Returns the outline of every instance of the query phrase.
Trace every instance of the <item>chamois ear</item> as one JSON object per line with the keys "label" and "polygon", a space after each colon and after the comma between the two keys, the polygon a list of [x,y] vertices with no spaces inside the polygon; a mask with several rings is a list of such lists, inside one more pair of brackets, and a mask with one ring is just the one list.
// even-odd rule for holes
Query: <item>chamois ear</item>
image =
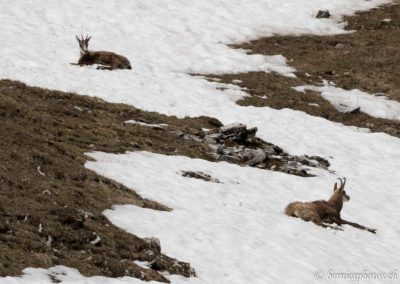
{"label": "chamois ear", "polygon": [[337,182],[335,182],[333,191],[335,192],[337,189]]}

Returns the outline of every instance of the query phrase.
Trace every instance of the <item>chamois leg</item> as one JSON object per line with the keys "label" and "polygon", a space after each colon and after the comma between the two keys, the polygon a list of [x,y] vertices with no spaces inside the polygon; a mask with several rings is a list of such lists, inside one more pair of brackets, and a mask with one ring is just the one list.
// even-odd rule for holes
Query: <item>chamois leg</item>
{"label": "chamois leg", "polygon": [[99,66],[95,69],[100,70],[114,70],[114,68],[109,66]]}
{"label": "chamois leg", "polygon": [[317,224],[319,223],[313,223],[324,228],[330,228],[334,230],[343,231],[343,229],[341,227],[329,225],[325,224],[321,222],[322,223]]}
{"label": "chamois leg", "polygon": [[360,229],[370,232],[374,234],[376,234],[376,229],[369,228],[361,225],[360,224],[348,221],[342,219],[341,222],[343,224],[349,225],[354,227]]}
{"label": "chamois leg", "polygon": [[317,225],[318,226],[325,228],[330,228],[334,230],[344,231],[343,230],[343,229],[339,227],[325,224],[321,221],[319,217],[315,216],[314,216],[309,219],[310,220],[304,220],[306,221],[310,221]]}

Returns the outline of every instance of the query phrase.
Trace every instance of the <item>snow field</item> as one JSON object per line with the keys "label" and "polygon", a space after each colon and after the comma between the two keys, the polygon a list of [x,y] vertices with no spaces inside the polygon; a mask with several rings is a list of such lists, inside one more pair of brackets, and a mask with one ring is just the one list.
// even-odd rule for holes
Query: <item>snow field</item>
{"label": "snow field", "polygon": [[[288,203],[297,200],[327,199],[331,194],[336,176],[325,171],[317,170],[318,178],[303,178],[286,174],[239,166],[223,162],[217,163],[177,156],[167,156],[145,152],[135,152],[123,154],[109,154],[96,152],[88,155],[97,161],[86,163],[86,167],[135,189],[142,196],[159,201],[175,210],[171,212],[161,212],[129,205],[116,205],[103,213],[117,226],[142,237],[156,236],[160,238],[162,250],[169,255],[191,263],[196,270],[198,278],[183,279],[170,277],[174,283],[314,283],[316,271],[356,272],[371,271],[388,273],[395,270],[400,260],[398,253],[400,246],[396,240],[400,233],[397,224],[400,215],[396,203],[389,201],[398,198],[397,188],[373,180],[365,181],[365,174],[349,176],[347,192],[351,197],[350,203],[345,203],[342,213],[343,218],[379,229],[377,236],[345,225],[343,232],[320,228],[313,224],[285,216],[282,212]],[[201,171],[219,179],[222,183],[214,183],[183,177],[179,174],[182,170]]]}

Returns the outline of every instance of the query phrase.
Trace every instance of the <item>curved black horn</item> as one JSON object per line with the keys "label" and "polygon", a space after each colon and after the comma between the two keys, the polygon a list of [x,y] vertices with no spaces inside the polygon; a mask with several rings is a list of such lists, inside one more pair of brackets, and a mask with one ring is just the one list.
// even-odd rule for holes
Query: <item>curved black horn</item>
{"label": "curved black horn", "polygon": [[346,183],[346,179],[344,176],[342,180],[342,178],[338,178],[339,182],[340,180],[340,184],[339,188],[342,189],[343,189]]}

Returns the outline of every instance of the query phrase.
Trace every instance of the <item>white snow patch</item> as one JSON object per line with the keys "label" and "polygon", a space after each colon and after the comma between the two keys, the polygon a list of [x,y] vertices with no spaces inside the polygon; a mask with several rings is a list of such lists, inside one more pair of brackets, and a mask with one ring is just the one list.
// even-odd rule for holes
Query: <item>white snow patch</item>
{"label": "white snow patch", "polygon": [[321,96],[332,104],[339,112],[348,112],[360,106],[360,111],[368,114],[374,117],[395,120],[400,120],[400,103],[396,101],[390,100],[380,94],[376,95],[372,95],[357,89],[347,91],[341,88],[336,87],[324,80],[324,86],[313,86],[311,85],[294,87],[295,90],[301,92],[305,92],[305,90],[310,90],[320,92]]}
{"label": "white snow patch", "polygon": [[148,127],[153,128],[163,128],[168,126],[168,124],[150,124],[134,120],[129,120],[127,121],[126,122],[126,123],[139,125]]}
{"label": "white snow patch", "polygon": [[135,264],[143,268],[148,269],[150,268],[148,267],[152,264],[150,262],[146,261],[140,261],[136,260],[132,262],[136,263]]}

